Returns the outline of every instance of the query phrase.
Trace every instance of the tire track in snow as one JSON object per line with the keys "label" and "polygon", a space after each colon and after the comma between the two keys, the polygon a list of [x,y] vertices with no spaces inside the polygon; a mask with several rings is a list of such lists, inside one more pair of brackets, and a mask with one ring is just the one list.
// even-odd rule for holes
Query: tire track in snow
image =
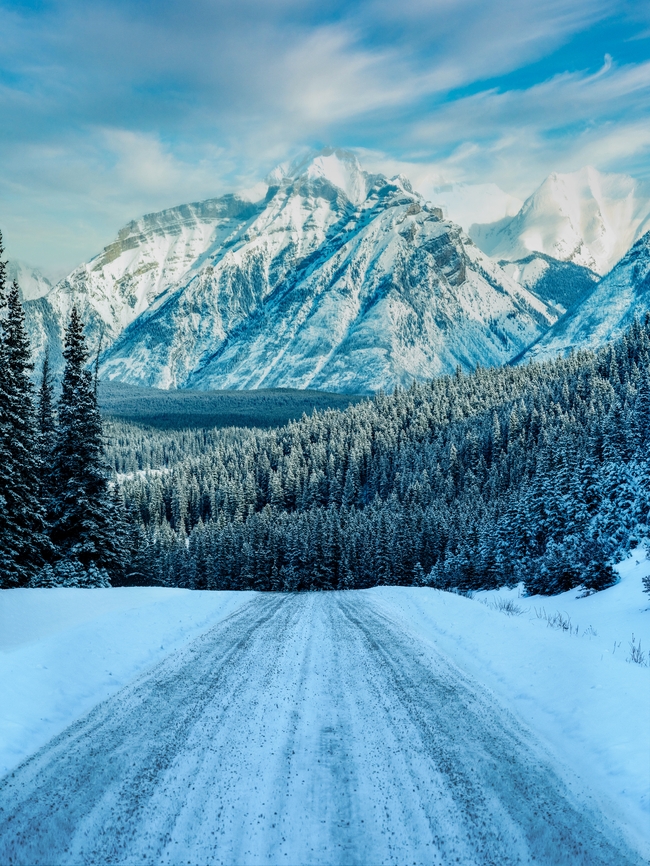
{"label": "tire track in snow", "polygon": [[364,592],[260,595],[213,629],[169,657],[65,731],[0,782],[0,863],[5,864],[355,863],[572,864],[631,866],[642,862],[585,796],[568,788],[526,730],[481,687],[458,670],[449,659],[424,646],[383,614]]}

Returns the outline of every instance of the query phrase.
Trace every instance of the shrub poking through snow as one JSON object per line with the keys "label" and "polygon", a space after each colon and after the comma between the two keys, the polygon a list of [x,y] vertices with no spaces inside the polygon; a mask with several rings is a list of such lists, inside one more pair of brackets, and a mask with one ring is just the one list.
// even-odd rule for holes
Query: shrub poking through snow
{"label": "shrub poking through snow", "polygon": [[630,653],[628,658],[628,662],[637,664],[646,667],[650,666],[646,657],[646,653],[642,649],[641,640],[637,642],[633,633],[629,646]]}
{"label": "shrub poking through snow", "polygon": [[487,601],[483,602],[488,607],[494,610],[504,613],[509,616],[522,616],[527,610],[518,605],[511,599],[498,598],[492,601]]}
{"label": "shrub poking through snow", "polygon": [[560,630],[571,635],[579,635],[579,625],[572,625],[571,617],[567,614],[557,611],[553,614],[548,614],[544,608],[539,609],[535,608],[535,612],[538,619],[546,621],[548,627]]}

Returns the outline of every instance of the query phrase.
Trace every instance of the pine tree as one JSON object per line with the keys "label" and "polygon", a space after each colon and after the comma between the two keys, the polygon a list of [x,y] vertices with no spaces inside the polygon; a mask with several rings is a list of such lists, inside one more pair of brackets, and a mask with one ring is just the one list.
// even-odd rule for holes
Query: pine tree
{"label": "pine tree", "polygon": [[40,438],[41,454],[44,459],[50,459],[54,447],[55,435],[54,400],[52,378],[49,361],[49,353],[46,352],[42,365],[41,382],[38,395],[37,415]]}
{"label": "pine tree", "polygon": [[3,464],[0,479],[1,524],[0,541],[2,548],[2,586],[25,586],[43,563],[47,543],[44,533],[43,513],[39,499],[40,476],[39,469],[38,439],[33,400],[33,386],[29,375],[32,369],[29,343],[25,329],[23,313],[18,285],[14,282],[6,298],[3,291],[1,299],[6,311],[3,319],[0,355],[1,388],[0,393],[0,456]]}
{"label": "pine tree", "polygon": [[[8,375],[8,358],[2,331],[0,329],[0,587],[10,586],[10,576],[13,577],[13,549],[8,498],[8,492],[12,485],[13,466],[8,448],[11,435],[9,416],[9,395],[6,390]],[[4,249],[0,232],[0,315],[6,315],[6,269],[7,263],[3,258]]]}
{"label": "pine tree", "polygon": [[646,535],[650,524],[650,462],[646,458],[650,426],[650,316],[643,326],[635,324],[625,339],[594,354],[586,352],[541,365],[478,371],[471,376],[445,377],[338,412],[318,414],[277,431],[184,432],[164,437],[126,430],[114,447],[112,465],[121,473],[151,467],[167,467],[168,472],[125,480],[124,495],[138,538],[127,546],[139,550],[142,572],[157,582],[195,581],[205,562],[208,588],[317,589],[421,581],[440,588],[475,589],[525,582],[530,591],[546,593],[581,586],[588,592],[608,585],[615,577],[609,563]]}
{"label": "pine tree", "polygon": [[58,409],[58,423],[53,458],[53,514],[51,536],[57,551],[58,562],[56,568],[73,579],[79,574],[79,585],[89,585],[88,578],[83,579],[82,572],[96,580],[96,585],[104,585],[107,576],[120,577],[122,561],[114,519],[114,504],[110,498],[107,479],[107,468],[104,463],[101,421],[93,378],[86,366],[87,356],[82,322],[74,306],[65,338],[65,366]]}
{"label": "pine tree", "polygon": [[46,352],[43,362],[36,414],[37,418],[40,483],[40,490],[39,497],[46,516],[49,520],[51,508],[51,463],[56,440],[56,428],[54,410],[54,400],[52,380],[49,363],[49,356]]}

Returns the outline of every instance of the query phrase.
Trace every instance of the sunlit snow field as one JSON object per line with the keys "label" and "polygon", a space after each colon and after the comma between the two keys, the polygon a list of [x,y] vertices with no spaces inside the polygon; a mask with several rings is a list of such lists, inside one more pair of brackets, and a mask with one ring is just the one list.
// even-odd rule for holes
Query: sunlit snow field
{"label": "sunlit snow field", "polygon": [[[577,773],[602,803],[642,845],[650,845],[650,736],[650,669],[630,661],[632,637],[648,658],[650,647],[650,597],[642,591],[642,577],[650,572],[645,552],[640,549],[618,567],[622,579],[615,587],[583,599],[575,590],[560,596],[522,598],[519,589],[477,593],[472,599],[424,588],[380,587],[367,591],[388,617],[421,641],[423,652],[439,650],[498,696],[536,735],[568,773]],[[248,592],[205,592],[158,588],[127,588],[106,590],[6,590],[0,596],[0,774],[5,774],[80,716],[178,648],[229,616],[255,594]],[[571,630],[549,626],[546,618],[559,612]],[[501,601],[511,601],[515,609],[509,614],[499,609]]]}

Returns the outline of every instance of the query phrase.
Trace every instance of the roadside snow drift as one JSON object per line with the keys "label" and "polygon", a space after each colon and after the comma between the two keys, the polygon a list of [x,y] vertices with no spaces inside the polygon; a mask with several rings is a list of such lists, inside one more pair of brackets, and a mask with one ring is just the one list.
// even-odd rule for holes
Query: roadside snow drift
{"label": "roadside snow drift", "polygon": [[217,593],[150,587],[107,589],[26,589],[6,590],[0,593],[0,773],[1,776],[98,703],[114,694],[141,672],[224,618],[254,595],[249,592],[225,592]]}

